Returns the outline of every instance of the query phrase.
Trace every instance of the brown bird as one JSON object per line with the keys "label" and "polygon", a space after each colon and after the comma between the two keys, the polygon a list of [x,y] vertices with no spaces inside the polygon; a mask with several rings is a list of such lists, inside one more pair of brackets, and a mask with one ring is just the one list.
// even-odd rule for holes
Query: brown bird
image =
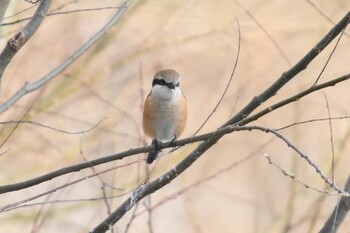
{"label": "brown bird", "polygon": [[159,142],[174,141],[182,134],[185,127],[187,118],[187,101],[179,86],[180,76],[177,71],[170,69],[165,69],[157,72],[154,77],[151,91],[145,100],[143,116],[143,128],[146,135],[152,138],[152,145],[155,145],[156,150],[149,152],[147,159],[147,163],[151,164],[157,157],[160,151]]}

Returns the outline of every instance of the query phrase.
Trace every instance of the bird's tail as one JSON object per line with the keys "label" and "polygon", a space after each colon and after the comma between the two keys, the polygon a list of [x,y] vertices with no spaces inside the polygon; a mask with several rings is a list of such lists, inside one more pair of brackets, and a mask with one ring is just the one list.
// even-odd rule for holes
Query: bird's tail
{"label": "bird's tail", "polygon": [[159,152],[158,150],[154,150],[149,152],[146,160],[148,164],[154,163],[153,162],[158,156]]}
{"label": "bird's tail", "polygon": [[149,152],[146,160],[148,164],[154,163],[152,162],[157,158],[160,151],[161,151],[159,143],[155,138],[154,140],[153,140],[151,145],[154,146],[155,146],[155,150],[152,150]]}

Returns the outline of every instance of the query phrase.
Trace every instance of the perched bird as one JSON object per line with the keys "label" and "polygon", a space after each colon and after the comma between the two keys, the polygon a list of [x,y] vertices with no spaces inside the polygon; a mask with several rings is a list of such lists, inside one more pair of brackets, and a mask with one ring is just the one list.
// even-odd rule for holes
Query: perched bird
{"label": "perched bird", "polygon": [[151,164],[157,157],[160,151],[160,142],[175,141],[182,133],[185,127],[187,118],[187,101],[179,86],[180,76],[177,71],[170,69],[165,69],[157,72],[154,77],[151,90],[145,101],[143,116],[143,128],[146,135],[152,138],[152,145],[155,145],[156,150],[149,152],[147,159],[147,163]]}

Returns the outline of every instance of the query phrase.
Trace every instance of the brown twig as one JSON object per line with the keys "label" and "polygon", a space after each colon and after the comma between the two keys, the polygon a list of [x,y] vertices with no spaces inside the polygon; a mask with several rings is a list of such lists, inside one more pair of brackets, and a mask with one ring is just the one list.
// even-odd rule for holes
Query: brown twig
{"label": "brown twig", "polygon": [[193,136],[197,135],[197,134],[204,126],[215,112],[221,103],[227,92],[228,88],[229,88],[234,75],[238,64],[239,57],[241,45],[241,34],[240,25],[238,20],[236,20],[236,22],[238,26],[238,45],[237,52],[234,65],[230,76],[227,84],[224,91],[219,100],[214,108],[203,123],[202,124],[193,135]]}
{"label": "brown twig", "polygon": [[32,36],[37,30],[43,21],[48,11],[51,4],[52,0],[42,0],[39,5],[34,15],[26,25],[16,34],[10,39],[4,49],[0,54],[0,92],[1,90],[1,82],[4,72],[8,65],[16,54],[21,48]]}

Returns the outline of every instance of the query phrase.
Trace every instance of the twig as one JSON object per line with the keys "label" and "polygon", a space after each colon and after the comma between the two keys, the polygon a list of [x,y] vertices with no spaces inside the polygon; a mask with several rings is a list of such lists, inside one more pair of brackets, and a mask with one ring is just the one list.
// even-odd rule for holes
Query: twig
{"label": "twig", "polygon": [[[173,168],[159,177],[153,181],[147,184],[143,184],[136,188],[128,199],[123,202],[116,210],[95,228],[90,233],[100,233],[105,232],[125,215],[134,205],[145,197],[154,192],[160,189],[168,184],[193,164],[202,154],[212,146],[208,141],[213,140],[214,140],[220,136],[210,139],[207,141],[202,143],[184,159]],[[274,134],[278,138],[285,142],[287,146],[291,148],[302,158],[307,161],[310,166],[312,166],[322,179],[327,184],[341,195],[344,196],[350,196],[350,194],[344,191],[339,188],[332,182],[329,179],[311,159],[301,151],[281,134],[274,130],[258,126],[249,126],[239,127],[230,126],[226,127],[234,131],[246,131],[257,130],[265,132]]]}
{"label": "twig", "polygon": [[112,199],[119,198],[131,193],[133,191],[127,191],[127,192],[117,195],[110,196],[104,197],[88,198],[74,199],[70,199],[56,200],[52,201],[38,202],[27,204],[23,204],[15,206],[11,208],[7,209],[1,212],[6,212],[11,211],[17,209],[25,208],[30,207],[46,204],[56,204],[60,203],[62,204],[69,203],[88,202],[103,201],[105,197],[107,199]]}
{"label": "twig", "polygon": [[32,36],[37,30],[41,24],[47,13],[51,4],[52,0],[44,0],[40,2],[40,3],[34,15],[30,20],[27,25],[9,40],[3,51],[0,54],[0,92],[1,90],[1,81],[5,70],[8,65],[15,55],[21,48]]}
{"label": "twig", "polygon": [[[36,4],[41,1],[41,0],[25,0],[27,2],[32,4]],[[43,1],[44,1],[46,0],[42,0]]]}
{"label": "twig", "polygon": [[[350,197],[341,197],[335,208],[323,227],[319,232],[320,233],[336,233],[339,227],[350,209]],[[350,192],[350,176],[349,176],[346,183],[344,190],[348,192]]]}
{"label": "twig", "polygon": [[[22,182],[12,184],[0,186],[0,194],[14,191],[19,190],[40,184],[41,183],[52,179],[68,173],[75,172],[94,166],[121,159],[134,155],[142,153],[146,153],[150,151],[150,150],[154,150],[153,146],[147,146],[131,149],[111,155],[103,157],[93,160],[73,165],[63,168],[57,170],[32,179],[27,180]],[[322,84],[320,84],[300,93],[292,98],[289,98],[269,107],[254,115],[239,122],[239,125],[247,124],[272,111],[285,105],[298,100],[303,97],[311,93],[316,91],[327,87],[332,86],[340,82],[350,79],[350,74],[348,74]],[[179,140],[178,140],[173,143],[169,142],[160,144],[162,149],[177,146],[183,146],[187,144],[203,141],[207,141],[213,144],[208,147],[209,149],[214,143],[213,139],[218,140],[217,138],[234,131],[232,127],[223,127],[215,131],[208,133]]]}
{"label": "twig", "polygon": [[333,49],[328,57],[328,58],[319,75],[313,85],[316,85],[321,77],[324,71],[333,55],[342,37],[344,33],[346,28],[344,28],[339,37]]}
{"label": "twig", "polygon": [[280,53],[285,61],[290,65],[292,64],[288,57],[287,57],[285,53],[276,41],[272,36],[252,14],[237,0],[235,0],[236,4],[238,4],[240,8],[242,8],[245,12],[258,26],[267,36],[271,41]]}
{"label": "twig", "polygon": [[[172,169],[157,179],[148,184],[139,186],[128,199],[123,202],[112,214],[91,231],[93,233],[99,233],[107,231],[109,227],[113,225],[139,201],[149,194],[158,190],[168,184],[180,174],[191,166],[199,157],[216,143],[223,135],[215,135],[215,136],[202,143],[195,149],[184,159]],[[227,128],[232,129],[232,125],[246,118],[247,116],[264,102],[276,94],[283,86],[300,72],[305,69],[310,62],[346,27],[350,20],[350,11],[338,24],[334,26],[328,34],[308,53],[294,66],[290,70],[286,72],[273,84],[262,93],[256,97],[237,114],[228,121],[218,129],[226,130]]]}
{"label": "twig", "polygon": [[[310,0],[304,0],[307,2],[321,15],[329,22],[333,25],[336,23],[329,17],[314,3]],[[348,37],[350,35],[345,32],[345,33]]]}
{"label": "twig", "polygon": [[269,163],[270,164],[279,169],[282,173],[284,175],[288,177],[294,182],[298,183],[304,186],[305,188],[313,190],[319,193],[325,194],[333,196],[342,196],[344,195],[338,192],[332,192],[328,190],[323,190],[312,186],[307,184],[293,174],[288,173],[287,171],[283,169],[280,165],[274,162],[268,154],[264,153],[262,153]]}
{"label": "twig", "polygon": [[238,45],[237,52],[234,65],[229,79],[225,89],[219,100],[216,105],[212,111],[206,119],[193,135],[195,136],[203,127],[211,117],[217,109],[221,103],[230,85],[233,78],[234,74],[235,73],[239,58],[241,43],[241,34],[240,25],[238,20],[236,20],[236,22],[238,26]]}
{"label": "twig", "polygon": [[[259,112],[249,117],[245,116],[245,117],[246,118],[241,120],[234,124],[241,125],[246,125],[246,124],[256,120],[265,115],[286,105],[290,103],[295,102],[308,95],[319,90],[329,87],[334,86],[339,83],[350,79],[350,73],[329,81],[315,86],[313,86],[295,95],[287,98],[262,110]],[[239,121],[239,117],[243,117],[243,115],[237,115],[233,118],[237,118]],[[231,122],[230,120],[229,122],[225,124],[225,125]],[[241,112],[239,114],[242,114],[242,110]]]}
{"label": "twig", "polygon": [[138,163],[140,161],[138,160],[125,164],[121,165],[112,167],[102,171],[83,177],[59,186],[50,190],[44,192],[36,195],[32,197],[28,198],[24,200],[9,204],[0,208],[0,212],[8,211],[25,203],[47,195],[51,193],[57,192],[59,190],[75,184],[83,181],[97,176],[120,168],[126,167],[132,164]]}
{"label": "twig", "polygon": [[[29,120],[21,120],[17,121],[13,120],[9,121],[4,121],[0,122],[0,124],[6,125],[7,124],[16,124],[16,128],[19,124],[29,124],[38,126],[55,131],[62,133],[75,135],[78,134],[83,134],[89,132],[93,130],[100,125],[100,123],[106,119],[106,117],[95,124],[91,127],[85,130],[80,131],[76,131],[74,132],[56,128],[51,126],[36,122]],[[1,149],[1,145],[0,147]]]}
{"label": "twig", "polygon": [[8,6],[10,2],[10,0],[0,0],[0,24],[4,18],[4,16],[7,10]]}
{"label": "twig", "polygon": [[[52,12],[47,14],[46,16],[49,17],[49,16],[62,15],[73,13],[86,12],[96,11],[107,10],[117,9],[122,8],[119,6],[110,6],[106,7],[103,7],[91,8],[72,10],[57,12]],[[26,21],[31,19],[31,17],[27,17],[27,18],[18,19],[18,20],[11,22],[5,23],[1,23],[0,26],[7,26],[17,24],[21,22]]]}
{"label": "twig", "polygon": [[350,117],[350,116],[343,116],[339,117],[325,118],[318,118],[302,121],[293,123],[279,128],[274,129],[277,131],[280,131],[291,127],[308,123],[318,122],[323,121],[336,120],[349,119]]}
{"label": "twig", "polygon": [[247,116],[264,102],[273,96],[287,83],[298,74],[305,69],[323,50],[344,28],[346,28],[350,21],[350,12],[348,12],[321,40],[317,45],[313,48],[295,65],[281,75],[272,85],[259,95],[255,97],[237,114],[222,126],[223,127],[236,123],[247,117]]}
{"label": "twig", "polygon": [[[106,186],[105,182],[100,175],[96,170],[95,167],[92,166],[91,169],[96,178],[97,177],[101,184],[101,188],[103,200],[105,204],[107,211],[107,215],[110,215],[111,213],[111,206],[109,202],[108,202],[106,190]],[[84,161],[86,162],[87,160],[84,154],[82,146],[82,140],[80,140],[80,154]],[[115,230],[111,229],[111,232],[114,233],[114,231]]]}
{"label": "twig", "polygon": [[[25,83],[19,90],[0,106],[0,114],[4,112],[17,102],[20,99],[27,94],[36,90],[40,88],[47,83],[56,77],[62,72],[77,59],[90,48],[117,22],[118,22],[121,17],[126,10],[131,0],[126,0],[118,10],[114,16],[94,35],[90,38],[78,49],[74,52],[59,65],[44,76],[38,80],[33,83]],[[1,55],[0,57],[0,65],[1,63]],[[41,2],[45,2],[49,0],[47,0]],[[0,73],[1,75],[1,68]]]}
{"label": "twig", "polygon": [[335,152],[334,148],[333,133],[332,119],[331,115],[330,108],[327,96],[325,93],[325,98],[327,110],[329,121],[328,120],[329,124],[330,135],[331,149],[332,156],[331,165],[331,172],[332,182],[335,182],[334,176],[335,160]]}
{"label": "twig", "polygon": [[8,140],[15,131],[19,125],[27,115],[31,109],[35,102],[34,100],[32,103],[23,115],[19,121],[17,121],[15,126],[11,131],[7,137],[5,139],[0,145],[0,148],[4,147],[3,146]]}
{"label": "twig", "polygon": [[[228,166],[220,170],[209,176],[202,179],[172,194],[160,201],[156,204],[149,208],[153,210],[158,207],[173,199],[175,199],[181,195],[185,193],[191,189],[198,186],[221,175],[246,162],[254,157],[259,153],[256,152],[252,152],[254,153],[251,153],[247,156],[239,160],[234,162]],[[140,215],[145,213],[149,210],[144,210],[136,214],[136,217],[140,216]],[[270,141],[259,147],[258,151],[260,150],[267,145]]]}

